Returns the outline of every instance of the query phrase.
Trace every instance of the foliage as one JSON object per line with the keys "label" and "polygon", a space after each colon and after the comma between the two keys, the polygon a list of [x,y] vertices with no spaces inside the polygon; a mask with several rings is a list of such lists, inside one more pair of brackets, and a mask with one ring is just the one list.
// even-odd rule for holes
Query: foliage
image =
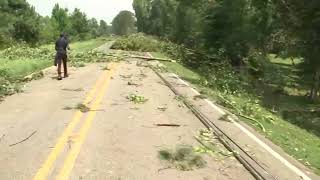
{"label": "foliage", "polygon": [[[70,17],[71,27],[71,31],[74,31],[71,33],[78,35],[79,39],[82,40],[87,39],[87,37],[86,37],[89,33],[90,32],[89,27],[90,29],[89,24],[90,23],[88,20],[85,13],[81,12],[80,9],[75,8],[73,12]],[[94,21],[96,21],[95,19]]]}
{"label": "foliage", "polygon": [[217,137],[213,131],[211,130],[203,129],[199,131],[198,135],[195,136],[195,138],[200,144],[200,146],[195,148],[195,151],[198,153],[204,153],[208,154],[217,158],[222,158],[231,156],[233,153],[225,149],[220,143]]}
{"label": "foliage", "polygon": [[16,1],[12,0],[0,0],[0,17],[1,21],[0,26],[0,47],[6,47],[12,40],[21,41],[25,41],[31,44],[35,44],[38,41],[40,29],[38,28],[39,20],[39,15],[35,12],[34,8],[29,5],[25,0]]}
{"label": "foliage", "polygon": [[31,48],[30,46],[26,46],[28,45],[21,43],[23,44],[18,44],[6,49],[2,51],[0,51],[0,56],[6,58],[10,60],[21,58],[40,59],[48,59],[49,57],[53,57],[54,54],[55,53],[46,48]]}
{"label": "foliage", "polygon": [[52,10],[51,17],[41,17],[30,4],[25,0],[21,0],[17,1],[13,0],[0,0],[0,20],[1,18],[0,27],[0,50],[9,47],[16,42],[25,42],[34,46],[40,43],[47,43],[55,41],[59,36],[60,33],[66,33],[70,35],[71,39],[75,40],[82,39],[88,39],[109,34],[108,26],[105,21],[100,21],[100,26],[95,18],[87,19],[86,14],[77,9],[75,9],[71,15],[67,8],[61,8],[57,3]]}
{"label": "foliage", "polygon": [[320,40],[319,42],[320,33],[319,28],[320,16],[319,12],[320,2],[318,1],[309,1],[305,0],[299,1],[290,0],[288,1],[273,1],[276,5],[277,10],[279,14],[279,20],[285,32],[295,39],[294,43],[290,44],[291,46],[287,47],[288,51],[287,56],[298,56],[303,57],[303,62],[301,68],[303,72],[304,78],[311,82],[309,86],[310,88],[310,98],[314,100],[316,99],[320,90],[320,64],[318,58],[320,55],[318,50],[320,46]]}
{"label": "foliage", "polygon": [[144,97],[139,95],[133,94],[131,94],[127,96],[127,99],[137,104],[142,104],[148,101],[149,100]]}
{"label": "foliage", "polygon": [[110,58],[107,57],[107,54],[104,53],[99,51],[93,50],[86,52],[74,52],[70,53],[69,60],[71,64],[72,65],[80,67],[82,66],[83,68],[83,64],[86,63],[101,62],[105,62],[110,61]]}
{"label": "foliage", "polygon": [[[309,95],[311,99],[316,100],[320,92],[320,65],[317,59],[319,56],[319,27],[312,24],[319,24],[319,8],[314,8],[320,6],[318,1],[298,1],[292,0],[284,1],[252,0],[254,1],[238,0],[219,0],[215,1],[207,0],[134,0],[133,5],[136,13],[138,30],[147,34],[169,39],[183,45],[183,46],[193,50],[202,51],[207,54],[223,56],[223,62],[231,64],[233,68],[242,73],[253,76],[253,79],[263,79],[265,77],[264,72],[268,67],[263,66],[267,60],[268,53],[275,52],[280,55],[288,57],[302,58],[303,62],[300,67],[302,73],[301,78],[309,82],[308,87],[310,90]],[[208,59],[199,58],[195,59],[191,59],[193,65],[198,65],[205,66]],[[258,67],[250,66],[260,64]]]}
{"label": "foliage", "polygon": [[63,32],[68,32],[66,31],[70,30],[70,21],[68,13],[68,9],[60,8],[59,4],[55,4],[54,9],[53,7],[51,18],[52,16],[52,21],[56,21],[54,22],[56,23],[58,32],[62,33]]}
{"label": "foliage", "polygon": [[[201,93],[209,97],[235,114],[241,114],[251,118],[250,119],[239,117],[244,121],[251,125],[270,139],[276,144],[283,148],[286,152],[307,165],[314,167],[316,172],[319,173],[320,165],[319,152],[318,150],[320,143],[318,135],[319,131],[317,111],[318,104],[311,104],[302,97],[298,99],[296,96],[281,95],[276,98],[279,108],[279,112],[275,112],[271,109],[265,106],[263,101],[260,96],[249,93],[244,89],[244,91],[236,93],[230,93],[226,92],[221,88],[216,88],[216,86],[208,86],[210,83],[208,79],[201,75],[201,72],[195,71],[177,63],[164,62],[168,70],[177,74],[183,79],[187,80],[198,88]],[[266,130],[263,132],[262,127]],[[224,82],[223,78],[220,82]],[[253,90],[252,86],[249,87]],[[253,118],[256,121],[252,121]],[[157,55],[157,53],[152,54]],[[217,72],[212,72],[213,74]]]}
{"label": "foliage", "polygon": [[112,32],[117,35],[128,35],[134,32],[135,30],[135,26],[134,28],[135,22],[134,14],[132,12],[128,11],[122,11],[113,19],[112,24]]}
{"label": "foliage", "polygon": [[167,162],[169,166],[183,171],[188,171],[196,169],[205,167],[206,163],[200,155],[196,154],[193,147],[192,146],[184,145],[178,145],[175,149],[175,150],[166,149],[160,150],[158,155],[160,159]]}
{"label": "foliage", "polygon": [[100,24],[97,30],[98,30],[98,36],[100,36],[110,34],[110,28],[104,20],[100,20]]}
{"label": "foliage", "polygon": [[159,46],[159,42],[155,39],[150,38],[145,36],[142,34],[134,34],[127,37],[123,37],[116,40],[112,47],[112,49],[118,49],[130,51],[134,51],[149,52],[158,51],[160,47]]}
{"label": "foliage", "polygon": [[[13,94],[21,91],[21,84],[28,80],[37,79],[42,77],[41,70],[52,65],[53,60],[55,56],[54,47],[48,45],[37,48],[32,48],[26,44],[20,43],[13,46],[4,50],[0,51],[0,77],[0,100],[4,96]],[[92,40],[83,42],[78,42],[71,45],[74,50],[70,55],[69,58],[71,65],[102,61],[108,61],[111,59],[106,56],[106,54],[91,50],[99,46],[104,43],[105,43],[105,39]],[[28,76],[26,79],[23,77]],[[32,73],[34,74],[28,77]]]}

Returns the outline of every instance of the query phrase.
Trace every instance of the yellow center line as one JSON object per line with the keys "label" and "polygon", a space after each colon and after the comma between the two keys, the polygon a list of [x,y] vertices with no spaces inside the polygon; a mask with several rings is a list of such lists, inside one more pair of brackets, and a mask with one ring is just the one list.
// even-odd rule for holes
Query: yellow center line
{"label": "yellow center line", "polygon": [[[74,166],[74,164],[80,152],[82,144],[83,144],[85,140],[93,121],[97,113],[96,111],[90,111],[85,121],[78,134],[80,134],[79,135],[78,139],[76,139],[64,162],[64,164],[62,168],[56,178],[58,180],[65,180],[69,179],[70,174]],[[108,75],[108,77],[106,81],[103,85],[96,99],[93,103],[91,109],[98,109],[101,103],[106,91],[110,81],[114,68],[112,68],[112,69]]]}
{"label": "yellow center line", "polygon": [[[83,117],[83,112],[77,111],[73,117],[71,121],[64,131],[62,135],[59,138],[55,146],[44,163],[42,165],[33,179],[36,180],[43,180],[47,179],[51,169],[53,166],[58,156],[62,151],[64,147],[68,141],[68,138],[72,133],[77,124],[80,122],[82,115]],[[95,84],[86,97],[85,101],[84,99],[84,104],[88,104],[89,102],[93,100],[94,96],[97,92],[99,90],[99,86],[104,82],[107,77],[108,71],[105,71],[96,82]]]}

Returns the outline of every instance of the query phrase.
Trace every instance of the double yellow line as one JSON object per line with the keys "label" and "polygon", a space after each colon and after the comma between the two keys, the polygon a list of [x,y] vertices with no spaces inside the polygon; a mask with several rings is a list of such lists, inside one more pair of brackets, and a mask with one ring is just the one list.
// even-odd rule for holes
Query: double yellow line
{"label": "double yellow line", "polygon": [[[72,135],[75,128],[81,120],[83,113],[79,111],[77,111],[74,116],[72,120],[66,128],[63,133],[58,140],[55,146],[51,152],[46,160],[38,171],[33,180],[44,180],[48,177],[50,172],[54,165],[57,158],[64,148],[68,142],[69,137]],[[79,138],[76,139],[71,149],[68,153],[66,157],[62,168],[56,178],[58,180],[63,180],[68,179],[70,174],[72,170],[76,159],[80,151],[82,145],[86,137],[91,126],[93,120],[96,115],[97,111],[89,111],[89,112],[82,125],[79,132]],[[88,94],[85,100],[84,99],[84,104],[87,105],[92,101],[90,109],[98,109],[104,96],[106,90],[108,86],[114,70],[118,65],[113,63],[110,66],[111,71],[106,71],[98,80]]]}

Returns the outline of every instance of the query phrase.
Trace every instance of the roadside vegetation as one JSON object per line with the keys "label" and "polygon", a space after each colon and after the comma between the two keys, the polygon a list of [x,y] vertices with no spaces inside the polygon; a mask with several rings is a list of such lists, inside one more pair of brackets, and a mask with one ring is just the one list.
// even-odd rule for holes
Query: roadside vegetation
{"label": "roadside vegetation", "polygon": [[[80,67],[86,65],[83,63],[92,61],[94,59],[100,59],[104,60],[104,55],[92,50],[106,42],[109,38],[103,38],[109,36],[111,32],[111,27],[103,19],[99,22],[94,18],[89,19],[85,13],[76,8],[72,11],[66,8],[62,8],[57,3],[52,10],[51,16],[44,17],[38,14],[32,6],[25,0],[15,1],[17,0],[5,0],[0,2],[0,17],[1,21],[0,26],[0,99],[6,95],[10,95],[16,92],[20,92],[25,76],[52,65],[55,51],[54,47],[54,43],[61,33],[66,33],[71,43],[72,51],[70,55],[71,64]],[[41,77],[41,72],[33,77],[29,77],[27,80]]]}
{"label": "roadside vegetation", "polygon": [[[112,48],[133,51],[151,52],[154,57],[161,58],[169,58],[178,60],[178,63],[167,62],[163,62],[168,72],[174,72],[184,79],[196,86],[204,96],[209,98],[238,116],[243,121],[247,123],[268,138],[281,147],[289,154],[294,157],[307,166],[313,169],[318,173],[320,172],[320,138],[320,130],[318,103],[309,99],[306,95],[308,91],[308,86],[299,86],[304,83],[299,77],[299,66],[303,61],[298,58],[292,59],[290,58],[286,59],[278,57],[273,54],[268,55],[264,67],[264,82],[257,81],[248,71],[247,73],[235,71],[230,64],[224,62],[217,57],[213,57],[205,54],[195,54],[194,51],[168,41],[141,34],[136,34],[125,37],[119,38],[114,44]],[[201,58],[215,60],[210,66],[201,66]],[[194,67],[193,63],[198,66]]]}
{"label": "roadside vegetation", "polygon": [[[19,44],[6,49],[0,51],[0,99],[7,95],[11,95],[18,92],[21,92],[21,88],[24,82],[32,79],[25,79],[25,75],[26,76],[30,74],[39,72],[43,69],[52,66],[55,54],[54,45],[50,44],[41,46],[36,48],[31,47],[26,44]],[[69,60],[72,66],[78,66],[85,65],[85,63],[96,61],[107,61],[107,57],[102,53],[93,50],[109,40],[108,38],[99,38],[86,41],[75,42],[71,44],[72,50],[69,56]],[[40,74],[33,77],[34,78],[40,78],[42,73],[38,73]]]}
{"label": "roadside vegetation", "polygon": [[[217,1],[199,0],[134,0],[133,5],[137,19],[138,32],[157,37],[157,48],[139,48],[125,41],[131,42],[143,40],[134,36],[127,37],[120,42],[128,45],[120,45],[124,49],[133,48],[137,50],[156,52],[155,56],[164,56],[176,60],[180,63],[165,63],[168,69],[177,73],[182,77],[200,88],[203,94],[213,99],[221,105],[227,108],[281,147],[289,154],[293,156],[306,165],[313,167],[318,174],[320,173],[320,118],[320,65],[319,61],[320,33],[319,28],[320,16],[319,11],[320,1],[294,0],[279,1],[275,0],[255,0],[251,1],[243,0],[221,0]],[[151,40],[144,40],[149,44]]]}

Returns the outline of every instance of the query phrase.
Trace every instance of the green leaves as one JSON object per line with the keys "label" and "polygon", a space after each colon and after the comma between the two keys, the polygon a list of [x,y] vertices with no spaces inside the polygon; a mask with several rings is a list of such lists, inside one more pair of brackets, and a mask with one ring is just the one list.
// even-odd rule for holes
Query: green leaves
{"label": "green leaves", "polygon": [[197,154],[192,146],[186,145],[177,145],[175,149],[171,150],[172,149],[163,149],[158,152],[158,157],[162,160],[166,162],[170,168],[175,168],[182,171],[190,171],[196,169],[202,168],[206,166],[206,162],[201,156]]}
{"label": "green leaves", "polygon": [[23,43],[21,43],[16,45],[15,45],[2,51],[0,51],[0,56],[4,58],[12,60],[13,59],[23,58],[36,59],[53,59],[55,53],[46,48],[32,48],[27,45]]}
{"label": "green leaves", "polygon": [[149,100],[144,97],[139,95],[133,94],[131,94],[127,96],[127,99],[135,103],[136,104],[143,104]]}
{"label": "green leaves", "polygon": [[134,26],[135,24],[135,20],[134,15],[132,12],[128,11],[122,11],[113,19],[112,24],[112,29],[113,33],[117,34],[118,35],[128,35],[134,32],[135,30]]}

